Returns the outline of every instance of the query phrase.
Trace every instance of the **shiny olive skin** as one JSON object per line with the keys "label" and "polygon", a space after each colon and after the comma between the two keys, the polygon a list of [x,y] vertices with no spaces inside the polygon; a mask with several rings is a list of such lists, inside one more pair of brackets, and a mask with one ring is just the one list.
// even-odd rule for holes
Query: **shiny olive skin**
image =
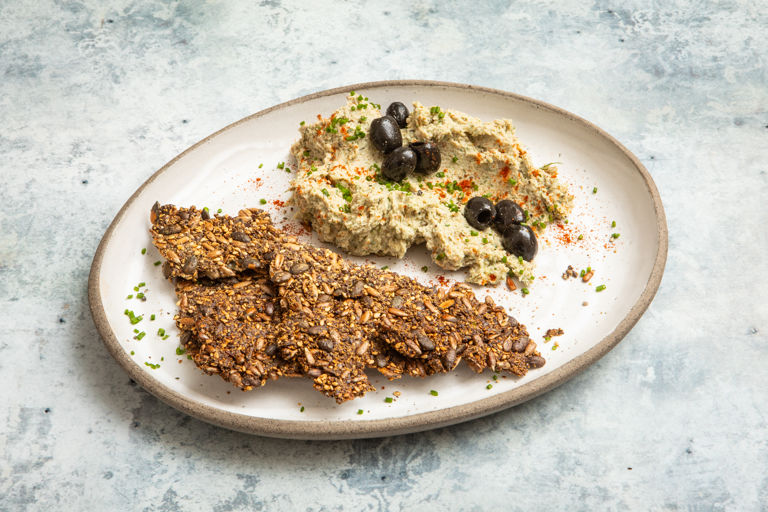
{"label": "shiny olive skin", "polygon": [[516,256],[520,256],[527,261],[531,261],[535,256],[538,249],[538,245],[536,237],[533,231],[529,226],[516,224],[508,228],[502,235],[502,245],[506,251]]}
{"label": "shiny olive skin", "polygon": [[470,199],[466,204],[464,210],[464,217],[471,226],[479,230],[484,230],[490,226],[495,216],[495,208],[492,202],[488,198],[478,196]]}
{"label": "shiny olive skin", "polygon": [[504,233],[505,230],[513,225],[523,223],[525,220],[524,211],[518,204],[508,199],[497,202],[495,206],[496,210],[496,214],[493,221],[494,228],[500,233]]}
{"label": "shiny olive skin", "polygon": [[383,116],[372,121],[370,127],[369,136],[372,143],[377,149],[386,154],[402,146],[402,136],[397,122],[394,117],[388,116]]}
{"label": "shiny olive skin", "polygon": [[386,111],[386,115],[394,118],[400,128],[406,128],[407,124],[407,119],[409,115],[409,111],[407,107],[401,102],[394,102],[390,104]]}
{"label": "shiny olive skin", "polygon": [[385,158],[381,168],[383,177],[391,181],[399,182],[415,169],[417,158],[416,153],[409,147],[400,147],[390,152]]}
{"label": "shiny olive skin", "polygon": [[421,174],[429,174],[438,170],[441,163],[441,155],[438,146],[431,142],[411,142],[410,147],[416,152],[418,160],[415,171]]}

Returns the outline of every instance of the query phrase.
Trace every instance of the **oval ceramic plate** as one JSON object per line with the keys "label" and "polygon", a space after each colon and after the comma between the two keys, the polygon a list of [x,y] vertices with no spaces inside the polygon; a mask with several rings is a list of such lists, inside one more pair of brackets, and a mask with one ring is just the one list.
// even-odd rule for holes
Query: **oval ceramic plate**
{"label": "oval ceramic plate", "polygon": [[[104,235],[94,259],[89,280],[89,298],[95,323],[110,353],[141,386],[170,405],[204,421],[240,431],[271,436],[313,439],[365,437],[399,434],[453,424],[514,406],[565,382],[600,358],[623,338],[649,305],[660,283],[667,253],[667,229],[660,197],[648,172],[626,148],[594,125],[557,107],[507,92],[459,84],[418,81],[393,81],[359,84],[309,95],[254,114],[225,128],[189,148],[150,177],[126,202]],[[537,279],[527,297],[503,287],[475,290],[481,297],[488,293],[526,326],[548,363],[520,379],[473,373],[463,366],[449,374],[422,379],[408,378],[390,382],[374,371],[370,376],[378,391],[341,405],[321,395],[305,379],[283,379],[251,392],[241,392],[218,377],[205,375],[180,352],[173,316],[175,311],[173,286],[163,278],[148,234],[150,206],[155,202],[202,206],[235,215],[240,208],[264,205],[278,224],[299,231],[288,201],[291,174],[277,164],[290,161],[289,148],[297,137],[299,122],[330,113],[343,104],[350,89],[380,104],[415,101],[466,112],[482,119],[512,118],[519,138],[537,165],[559,161],[560,176],[575,193],[575,209],[567,225],[548,227],[537,257]],[[439,275],[422,247],[411,249],[401,262],[390,258],[351,259],[370,261],[427,282],[436,282]],[[560,277],[570,264],[575,269],[595,268],[595,276],[589,283]],[[563,328],[564,335],[546,341],[543,336],[549,328]],[[133,325],[125,311],[143,318]],[[447,279],[462,279],[462,273],[448,273]],[[140,291],[146,300],[135,298]]]}

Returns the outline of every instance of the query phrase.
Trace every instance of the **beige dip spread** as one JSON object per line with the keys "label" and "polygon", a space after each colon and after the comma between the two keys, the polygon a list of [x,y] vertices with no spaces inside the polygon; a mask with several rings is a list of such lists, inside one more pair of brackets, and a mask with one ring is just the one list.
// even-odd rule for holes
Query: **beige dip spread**
{"label": "beige dip spread", "polygon": [[414,102],[406,128],[402,129],[403,145],[416,141],[431,141],[439,146],[442,161],[439,171],[430,175],[411,174],[400,183],[389,182],[381,176],[380,169],[384,155],[371,144],[368,135],[371,121],[382,115],[380,107],[361,95],[351,93],[346,104],[326,118],[319,115],[316,123],[302,123],[299,130],[301,137],[290,149],[298,164],[297,174],[292,183],[293,198],[300,220],[309,223],[323,241],[330,242],[353,255],[375,254],[402,257],[411,245],[424,243],[434,262],[444,269],[453,270],[468,267],[467,281],[484,285],[497,285],[511,275],[527,286],[534,279],[533,264],[508,253],[502,246],[500,235],[492,227],[479,232],[469,225],[463,215],[464,204],[472,197],[484,195],[493,201],[513,199],[528,213],[528,223],[538,235],[550,223],[564,220],[572,207],[573,197],[557,179],[557,168],[553,165],[536,168],[516,138],[512,122],[505,119],[484,122],[460,112]]}

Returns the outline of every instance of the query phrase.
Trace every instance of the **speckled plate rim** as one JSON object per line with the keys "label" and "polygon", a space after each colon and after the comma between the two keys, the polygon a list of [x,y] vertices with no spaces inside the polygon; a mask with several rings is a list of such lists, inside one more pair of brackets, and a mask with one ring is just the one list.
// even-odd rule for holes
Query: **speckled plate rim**
{"label": "speckled plate rim", "polygon": [[[491,414],[527,401],[562,384],[580,373],[616,346],[637,322],[653,300],[661,281],[666,261],[668,246],[668,230],[661,198],[651,176],[635,155],[610,135],[592,123],[574,114],[545,102],[501,90],[459,83],[423,80],[391,80],[354,84],[318,92],[270,107],[233,123],[210,135],[188,148],[159,169],[133,193],[117,214],[106,231],[96,251],[89,274],[88,295],[93,320],[103,341],[113,358],[128,372],[129,376],[146,390],[164,402],[189,415],[209,423],[241,432],[274,437],[322,440],[375,437],[404,434],[451,425]],[[100,292],[100,274],[105,251],[115,229],[123,219],[128,208],[147,186],[179,159],[222,133],[250,120],[289,106],[352,90],[392,87],[421,86],[462,89],[501,96],[558,114],[581,125],[617,147],[632,163],[644,182],[654,204],[658,249],[649,278],[642,293],[629,312],[613,331],[591,348],[555,370],[512,390],[466,404],[445,409],[401,417],[363,421],[300,421],[259,418],[227,411],[203,404],[173,390],[154,379],[127,354],[120,344],[107,319]]]}

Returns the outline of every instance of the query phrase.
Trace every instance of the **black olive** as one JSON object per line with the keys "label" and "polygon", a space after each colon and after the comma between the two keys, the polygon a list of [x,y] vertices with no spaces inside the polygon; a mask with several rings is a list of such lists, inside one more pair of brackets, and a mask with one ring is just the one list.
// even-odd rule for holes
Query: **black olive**
{"label": "black olive", "polygon": [[464,211],[464,215],[468,223],[473,227],[480,230],[484,230],[489,227],[492,222],[495,215],[495,208],[492,202],[488,199],[484,197],[473,197],[466,203]]}
{"label": "black olive", "polygon": [[523,209],[517,204],[510,200],[507,199],[497,202],[495,206],[496,212],[493,222],[495,229],[500,233],[504,233],[505,230],[513,225],[523,223],[525,218]]}
{"label": "black olive", "polygon": [[502,245],[506,251],[516,256],[521,256],[525,261],[530,261],[535,257],[538,247],[536,236],[529,226],[516,224],[508,228],[502,235]]}
{"label": "black olive", "polygon": [[415,171],[422,174],[428,174],[436,171],[439,169],[441,161],[441,157],[439,149],[436,144],[429,142],[414,142],[409,145],[416,152],[418,160]]}
{"label": "black olive", "polygon": [[384,160],[382,166],[382,175],[387,179],[392,181],[399,182],[407,175],[415,169],[417,158],[416,153],[409,147],[399,147],[387,155]]}
{"label": "black olive", "polygon": [[397,121],[392,116],[383,116],[372,121],[370,129],[370,139],[374,146],[385,154],[390,152],[397,148],[402,146],[402,136]]}
{"label": "black olive", "polygon": [[393,117],[396,121],[400,128],[405,128],[407,125],[407,119],[409,115],[409,111],[407,107],[401,102],[394,102],[390,104],[386,111],[386,115]]}

